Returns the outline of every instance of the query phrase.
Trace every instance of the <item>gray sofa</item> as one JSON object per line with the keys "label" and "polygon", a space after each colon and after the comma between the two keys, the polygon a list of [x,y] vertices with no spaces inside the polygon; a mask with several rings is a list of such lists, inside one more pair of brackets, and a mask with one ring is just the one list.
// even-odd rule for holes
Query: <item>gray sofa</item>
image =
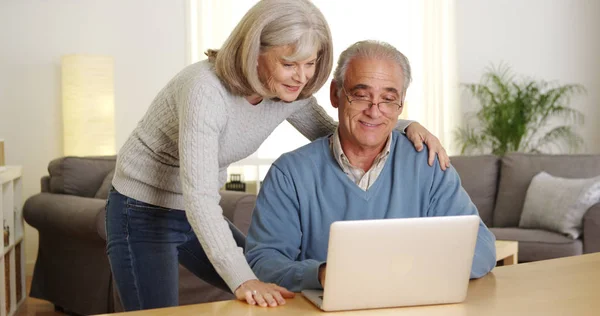
{"label": "gray sofa", "polygon": [[512,153],[500,158],[491,155],[477,156],[465,156],[451,157],[452,164],[459,174],[464,187],[477,207],[482,219],[495,235],[498,240],[514,240],[519,241],[519,262],[535,261],[595,252],[600,252],[600,203],[593,205],[586,213],[583,219],[583,234],[581,238],[574,240],[557,233],[543,230],[518,228],[518,226],[529,185],[533,177],[542,170],[554,176],[566,178],[589,178],[600,175],[600,155],[540,155],[532,154]]}
{"label": "gray sofa", "polygon": [[[69,311],[79,314],[107,313],[121,310],[113,285],[105,249],[104,210],[105,201],[115,163],[115,157],[65,157],[53,161],[48,165],[49,176],[42,178],[42,192],[28,199],[24,206],[24,219],[39,231],[39,250],[32,283],[31,296],[49,301]],[[600,251],[600,203],[588,209],[583,221],[584,231],[581,239],[573,240],[553,232],[517,228],[529,184],[535,174],[542,170],[556,176],[575,178],[593,177],[600,174],[600,155],[566,155],[562,156],[515,154],[510,154],[502,158],[489,155],[452,157],[452,163],[460,175],[463,185],[477,207],[483,220],[491,229],[498,239],[519,241],[519,261],[533,261]],[[184,268],[180,267],[180,304],[197,303],[234,298],[230,295],[199,280]],[[222,192],[221,204],[226,215],[243,233],[247,232],[255,200],[255,195],[235,192]]]}
{"label": "gray sofa", "polygon": [[[106,313],[122,310],[118,297],[114,288],[106,251],[106,235],[104,223],[106,199],[115,165],[115,157],[65,157],[54,160],[48,166],[49,175],[41,178],[41,193],[28,198],[24,205],[24,220],[39,231],[39,248],[29,296],[49,301],[55,305],[57,309],[76,314],[84,315]],[[180,284],[179,289],[181,305],[231,299],[233,295],[225,292],[202,281],[180,265]],[[237,192],[221,191],[221,205],[225,214],[243,233],[247,232],[255,200],[255,195]]]}

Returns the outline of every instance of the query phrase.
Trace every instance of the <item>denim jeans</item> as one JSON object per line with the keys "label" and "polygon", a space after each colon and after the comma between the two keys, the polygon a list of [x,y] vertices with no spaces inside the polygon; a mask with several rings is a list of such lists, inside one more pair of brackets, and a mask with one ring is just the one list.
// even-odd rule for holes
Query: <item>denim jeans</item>
{"label": "denim jeans", "polygon": [[[211,264],[187,219],[184,211],[159,207],[130,198],[119,193],[114,188],[110,191],[106,207],[107,252],[119,295],[125,311],[174,306],[178,306],[178,285],[179,281],[178,268],[179,263],[203,280],[226,291],[230,290]],[[238,246],[244,247],[245,241],[244,235],[228,221],[234,238]]]}

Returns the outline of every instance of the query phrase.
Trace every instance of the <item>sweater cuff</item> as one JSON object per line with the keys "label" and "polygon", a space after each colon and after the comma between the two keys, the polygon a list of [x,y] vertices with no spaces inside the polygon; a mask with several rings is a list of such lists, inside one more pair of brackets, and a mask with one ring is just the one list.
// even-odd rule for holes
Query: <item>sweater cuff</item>
{"label": "sweater cuff", "polygon": [[326,262],[311,261],[305,268],[301,287],[304,291],[304,289],[323,289],[318,277],[319,267]]}
{"label": "sweater cuff", "polygon": [[225,273],[220,273],[221,276],[230,289],[234,293],[237,288],[245,282],[254,279],[258,279],[245,260],[241,261],[232,262],[227,266],[230,266],[222,271],[228,271]]}
{"label": "sweater cuff", "polygon": [[415,122],[416,121],[408,120],[403,120],[401,119],[397,121],[395,128],[400,131],[404,134],[406,134],[406,128],[411,124]]}

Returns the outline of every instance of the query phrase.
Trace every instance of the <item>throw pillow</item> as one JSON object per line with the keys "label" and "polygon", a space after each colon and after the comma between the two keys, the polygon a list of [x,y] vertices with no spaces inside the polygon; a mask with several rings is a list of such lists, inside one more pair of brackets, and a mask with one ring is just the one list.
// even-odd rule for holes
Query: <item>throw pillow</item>
{"label": "throw pillow", "polygon": [[519,227],[524,228],[536,228],[561,233],[573,239],[577,239],[582,234],[582,220],[585,213],[590,207],[600,201],[600,176],[594,178],[580,179],[574,179],[555,177],[547,173],[542,171],[535,176],[532,180],[527,191],[523,211],[520,220]]}

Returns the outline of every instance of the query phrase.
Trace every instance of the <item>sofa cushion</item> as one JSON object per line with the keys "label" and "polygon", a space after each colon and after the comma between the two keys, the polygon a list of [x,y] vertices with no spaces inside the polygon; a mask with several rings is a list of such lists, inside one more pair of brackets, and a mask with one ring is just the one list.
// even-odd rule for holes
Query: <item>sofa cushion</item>
{"label": "sofa cushion", "polygon": [[492,224],[493,210],[496,197],[498,178],[499,158],[492,155],[484,155],[480,156],[459,156],[451,157],[452,166],[456,169],[460,177],[462,185],[479,211],[479,215],[489,228]]}
{"label": "sofa cushion", "polygon": [[550,155],[515,153],[510,153],[503,157],[501,162],[499,186],[493,217],[493,221],[494,227],[517,227],[519,223],[524,203],[527,190],[533,177],[541,171],[545,171],[554,176],[566,178],[587,178],[600,175],[600,155]]}
{"label": "sofa cushion", "polygon": [[108,194],[112,186],[112,178],[113,180],[115,170],[114,169],[108,173],[104,179],[100,187],[94,196],[95,198],[106,199],[108,198]]}
{"label": "sofa cushion", "polygon": [[518,258],[519,262],[526,262],[551,259],[569,256],[580,255],[583,253],[583,245],[580,239],[573,240],[560,234],[543,230],[515,228],[490,228],[491,232],[495,235],[497,240],[510,240],[519,242],[519,248]]}
{"label": "sofa cushion", "polygon": [[229,191],[220,191],[221,196],[220,205],[223,210],[223,215],[227,217],[245,236],[249,229],[252,215],[256,201],[256,195],[243,192]]}
{"label": "sofa cushion", "polygon": [[527,192],[522,214],[519,224],[519,228],[532,228],[543,229],[563,234],[572,239],[577,239],[582,232],[582,223],[584,214],[589,208],[600,200],[600,177],[581,179],[571,179],[558,177],[554,177],[545,172],[541,172],[533,178]]}
{"label": "sofa cushion", "polygon": [[65,157],[53,160],[49,165],[48,169],[50,176],[50,192],[54,193],[75,195],[85,197],[94,197],[108,173],[115,168],[116,160],[116,156],[103,156],[101,157]]}

